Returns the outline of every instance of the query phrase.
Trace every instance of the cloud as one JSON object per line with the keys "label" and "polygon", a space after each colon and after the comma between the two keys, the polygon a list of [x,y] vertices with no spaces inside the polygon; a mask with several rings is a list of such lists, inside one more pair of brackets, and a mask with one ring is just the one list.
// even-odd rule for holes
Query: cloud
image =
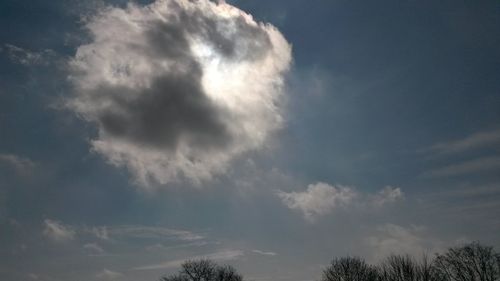
{"label": "cloud", "polygon": [[401,200],[404,196],[400,188],[396,188],[389,186],[384,188],[374,195],[361,193],[350,187],[339,185],[335,186],[325,183],[320,182],[308,185],[307,190],[302,192],[288,192],[279,191],[278,196],[287,207],[291,209],[298,210],[302,212],[306,220],[313,222],[319,217],[330,213],[336,209],[351,206],[355,206],[364,208],[371,207],[381,207],[387,204]]}
{"label": "cloud", "polygon": [[446,189],[438,190],[434,192],[430,192],[420,196],[418,200],[421,205],[420,208],[424,208],[429,213],[436,213],[443,214],[447,217],[454,218],[461,218],[462,222],[468,221],[473,222],[481,221],[486,222],[490,225],[499,225],[500,221],[497,214],[500,207],[500,182],[493,182],[485,184],[472,183],[463,183]]}
{"label": "cloud", "polygon": [[496,145],[500,144],[500,130],[494,130],[490,131],[487,131],[475,133],[468,136],[462,139],[448,142],[443,142],[436,144],[432,146],[426,150],[441,154],[446,154],[459,153],[474,149],[481,148],[492,145]]}
{"label": "cloud", "polygon": [[230,161],[242,153],[262,147],[271,133],[282,126],[283,118],[279,105],[283,95],[283,74],[288,70],[291,59],[291,47],[275,27],[254,21],[251,15],[223,2],[217,4],[207,0],[194,1],[182,0],[159,0],[147,6],[128,5],[126,9],[107,7],[85,25],[93,36],[90,43],[79,47],[71,63],[73,71],[71,77],[75,90],[67,105],[80,116],[97,127],[98,135],[92,142],[93,150],[103,155],[112,165],[128,168],[137,183],[148,187],[153,183],[165,184],[185,179],[199,183],[225,171]]}
{"label": "cloud", "polygon": [[253,250],[252,251],[252,252],[258,254],[268,256],[276,256],[277,254],[277,253],[269,251]]}
{"label": "cloud", "polygon": [[396,202],[404,198],[404,195],[400,188],[396,188],[389,186],[387,186],[381,190],[375,195],[374,195],[372,199],[372,203],[376,206],[382,206],[387,204]]}
{"label": "cloud", "polygon": [[105,251],[102,247],[95,243],[88,243],[83,246],[84,250],[85,250],[91,255],[101,255],[106,252]]}
{"label": "cloud", "polygon": [[124,276],[122,275],[124,274],[117,272],[106,269],[103,269],[102,271],[95,275],[98,279],[111,280],[118,279]]}
{"label": "cloud", "polygon": [[[85,238],[95,240],[97,237],[102,243],[124,241],[131,239],[149,240],[160,241],[172,241],[183,242],[183,245],[203,245],[207,243],[204,236],[187,230],[177,229],[158,226],[136,225],[120,225],[98,226],[84,226],[64,224],[58,221],[48,219],[44,221],[44,235],[61,241],[74,239],[77,235]],[[88,250],[96,250],[96,252],[100,252],[98,243],[89,243],[84,245],[84,248]]]}
{"label": "cloud", "polygon": [[12,154],[0,154],[0,164],[4,164],[13,168],[18,174],[25,175],[32,171],[35,166],[36,166],[35,162],[34,162],[28,158],[27,158]]}
{"label": "cloud", "polygon": [[417,257],[422,255],[436,252],[444,248],[443,246],[443,242],[432,237],[424,226],[417,226],[413,225],[406,227],[393,224],[385,224],[378,227],[376,233],[367,237],[365,241],[372,250],[375,260],[380,260],[392,254],[409,254]]}
{"label": "cloud", "polygon": [[109,238],[108,231],[106,226],[101,226],[103,227],[93,227],[88,230],[98,238],[102,240],[109,240]]}
{"label": "cloud", "polygon": [[244,252],[240,250],[226,250],[204,255],[200,255],[183,258],[184,259],[173,260],[156,264],[137,267],[133,268],[133,270],[151,270],[162,269],[173,268],[181,266],[186,260],[208,259],[216,261],[225,261],[238,259],[244,255]]}
{"label": "cloud", "polygon": [[213,244],[218,244],[218,242],[198,241],[194,241],[196,242],[183,243],[170,246],[166,246],[160,243],[159,243],[152,245],[146,247],[146,250],[151,251],[162,251],[176,249],[184,248],[188,248],[201,247]]}
{"label": "cloud", "polygon": [[69,241],[74,239],[76,234],[76,231],[70,226],[65,225],[58,221],[47,219],[45,220],[44,221],[44,225],[43,234],[50,239],[57,242],[62,242]]}
{"label": "cloud", "polygon": [[495,157],[483,157],[455,164],[450,165],[426,172],[422,174],[423,177],[428,178],[447,177],[454,176],[458,176],[467,174],[471,174],[483,172],[488,172],[500,170],[500,157],[493,156]]}
{"label": "cloud", "polygon": [[107,227],[108,233],[110,237],[132,238],[147,239],[172,239],[184,241],[195,241],[204,239],[204,236],[191,232],[192,231],[173,229],[164,227],[154,226],[130,225],[124,225],[120,226]]}
{"label": "cloud", "polygon": [[27,66],[38,65],[45,65],[49,64],[52,59],[56,57],[55,51],[48,49],[38,52],[27,50],[17,46],[9,44],[4,44],[4,48],[0,48],[0,53],[5,52],[11,61],[20,64]]}
{"label": "cloud", "polygon": [[291,209],[296,209],[302,211],[306,219],[310,221],[314,221],[316,217],[329,213],[334,209],[338,207],[347,205],[351,203],[357,195],[357,194],[352,188],[343,186],[334,186],[321,182],[308,185],[307,190],[303,192],[293,192],[287,193],[282,191],[278,192],[278,195],[284,204]]}

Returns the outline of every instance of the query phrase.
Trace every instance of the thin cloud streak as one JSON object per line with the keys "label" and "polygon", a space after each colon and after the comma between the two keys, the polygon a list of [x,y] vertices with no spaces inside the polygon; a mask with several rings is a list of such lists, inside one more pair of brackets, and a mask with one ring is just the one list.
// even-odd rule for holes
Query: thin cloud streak
{"label": "thin cloud streak", "polygon": [[494,156],[496,157],[483,157],[454,164],[428,171],[422,174],[422,177],[427,178],[434,178],[449,177],[465,175],[481,173],[482,172],[489,172],[499,170],[500,172],[500,157]]}
{"label": "thin cloud streak", "polygon": [[252,251],[252,252],[258,254],[268,256],[276,256],[277,254],[277,253],[269,251],[253,250]]}
{"label": "thin cloud streak", "polygon": [[134,238],[151,239],[174,239],[184,241],[192,241],[201,240],[205,238],[204,236],[185,230],[174,229],[158,226],[125,225],[120,226],[107,226],[107,232],[110,237]]}
{"label": "thin cloud streak", "polygon": [[115,280],[123,277],[123,275],[122,273],[113,271],[105,268],[100,272],[97,275],[96,273],[96,277],[99,279],[108,280]]}
{"label": "thin cloud streak", "polygon": [[425,150],[441,154],[451,154],[464,152],[470,150],[482,148],[489,146],[493,146],[500,147],[500,130],[494,130],[490,131],[487,131],[475,133],[468,136],[462,139],[453,141],[438,143]]}

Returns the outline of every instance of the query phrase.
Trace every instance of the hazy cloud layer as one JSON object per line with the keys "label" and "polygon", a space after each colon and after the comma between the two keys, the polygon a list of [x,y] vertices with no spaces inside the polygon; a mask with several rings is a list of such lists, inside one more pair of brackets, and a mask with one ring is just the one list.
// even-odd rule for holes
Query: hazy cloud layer
{"label": "hazy cloud layer", "polygon": [[88,229],[88,231],[95,235],[98,238],[102,240],[109,240],[108,228],[105,226],[102,226],[98,227],[92,227]]}
{"label": "hazy cloud layer", "polygon": [[407,227],[394,224],[385,224],[379,226],[376,232],[366,238],[367,245],[373,249],[373,259],[380,260],[392,254],[409,254],[415,257],[420,257],[425,254],[432,254],[441,250],[444,248],[443,242],[431,236],[426,227],[413,225]]}
{"label": "hazy cloud layer", "polygon": [[18,173],[24,175],[25,175],[31,171],[36,165],[37,164],[28,158],[27,158],[12,154],[0,154],[0,165],[6,165],[12,168]]}
{"label": "hazy cloud layer", "polygon": [[75,88],[75,96],[67,103],[77,114],[97,127],[98,135],[92,142],[93,149],[104,156],[114,165],[127,167],[141,185],[147,186],[152,182],[163,184],[187,178],[196,184],[226,170],[229,161],[240,153],[261,147],[271,132],[282,125],[282,114],[279,109],[283,84],[283,73],[288,69],[291,58],[291,48],[279,31],[271,25],[255,22],[250,15],[226,3],[216,3],[206,0],[197,1],[177,0],[159,0],[145,7],[130,4],[125,8],[106,8],[86,23],[93,40],[88,44],[80,46],[71,64],[73,71],[71,79]]}
{"label": "hazy cloud layer", "polygon": [[384,188],[375,194],[365,194],[358,192],[355,188],[338,185],[336,186],[325,183],[319,182],[317,183],[308,185],[307,189],[302,192],[288,192],[279,191],[278,195],[282,201],[288,208],[301,211],[306,220],[313,222],[319,217],[331,213],[335,209],[349,206],[376,207],[380,207],[386,204],[395,202],[403,198],[403,193],[400,188],[396,188],[388,186]]}

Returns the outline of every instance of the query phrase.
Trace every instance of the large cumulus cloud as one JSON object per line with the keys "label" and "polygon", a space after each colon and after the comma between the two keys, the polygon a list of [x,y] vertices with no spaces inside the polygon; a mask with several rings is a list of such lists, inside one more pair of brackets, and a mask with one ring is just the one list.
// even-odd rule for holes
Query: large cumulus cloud
{"label": "large cumulus cloud", "polygon": [[162,184],[184,179],[198,183],[224,171],[235,156],[263,145],[271,132],[282,125],[282,114],[278,106],[283,94],[283,75],[288,69],[291,58],[291,47],[279,31],[271,25],[255,22],[251,16],[226,3],[216,3],[206,0],[159,0],[147,6],[129,5],[125,8],[108,7],[86,23],[92,38],[90,43],[79,47],[71,62],[72,70],[71,80],[76,92],[68,104],[77,114],[97,127],[98,134],[92,142],[93,149],[104,156],[114,165],[127,167],[139,184],[146,185],[155,182]]}

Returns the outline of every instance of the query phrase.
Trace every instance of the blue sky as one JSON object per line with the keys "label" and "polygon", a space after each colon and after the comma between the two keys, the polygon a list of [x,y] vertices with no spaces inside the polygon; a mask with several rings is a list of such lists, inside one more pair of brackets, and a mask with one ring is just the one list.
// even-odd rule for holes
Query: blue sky
{"label": "blue sky", "polygon": [[[0,276],[1,280],[153,280],[176,269],[183,259],[206,257],[236,266],[249,280],[315,281],[331,258],[342,255],[360,255],[375,263],[389,253],[432,253],[463,242],[477,240],[492,246],[500,247],[500,117],[499,50],[500,6],[497,1],[261,1],[239,0],[217,5],[202,1],[190,8],[161,8],[172,0],[143,8],[152,1],[137,1],[133,8],[126,8],[126,1],[4,1],[0,2]],[[158,13],[186,14],[180,23],[167,16],[166,25],[156,25],[148,11],[157,9]],[[235,14],[226,21],[223,6],[242,9]],[[120,96],[148,98],[131,101]],[[185,52],[184,39],[193,52]],[[133,28],[130,22],[146,22]]]}

